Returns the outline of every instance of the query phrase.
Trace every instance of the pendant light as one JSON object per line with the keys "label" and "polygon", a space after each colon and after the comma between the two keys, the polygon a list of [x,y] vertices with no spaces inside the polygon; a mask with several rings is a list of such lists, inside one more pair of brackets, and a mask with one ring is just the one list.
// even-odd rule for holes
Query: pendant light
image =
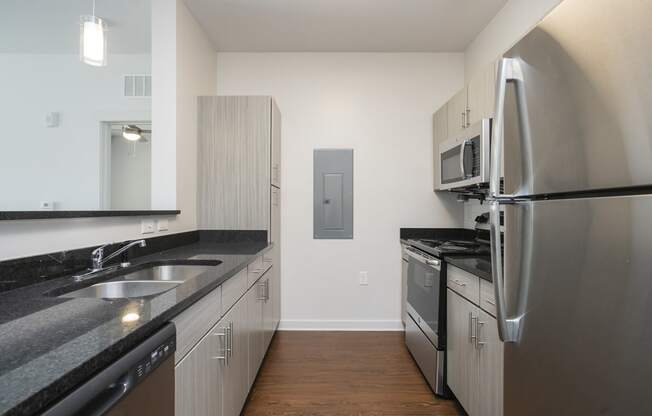
{"label": "pendant light", "polygon": [[93,10],[92,15],[87,15],[81,16],[80,35],[80,60],[85,63],[94,66],[106,66],[107,62],[107,51],[106,26],[105,21],[95,15],[95,0],[93,0]]}

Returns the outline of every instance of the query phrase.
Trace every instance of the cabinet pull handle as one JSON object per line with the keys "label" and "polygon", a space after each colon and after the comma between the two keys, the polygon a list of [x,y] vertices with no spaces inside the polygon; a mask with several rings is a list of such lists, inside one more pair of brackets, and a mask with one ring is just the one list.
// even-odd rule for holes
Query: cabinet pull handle
{"label": "cabinet pull handle", "polygon": [[[257,300],[266,301],[265,288],[266,285],[265,282],[261,282],[257,284],[258,289],[259,288],[262,288],[263,294],[262,296],[257,296]],[[258,292],[260,295],[260,290]]]}
{"label": "cabinet pull handle", "polygon": [[461,126],[463,130],[466,126],[466,123],[465,118],[466,112],[462,111],[464,112],[461,112],[462,122]]}
{"label": "cabinet pull handle", "polygon": [[495,302],[488,299],[486,299],[485,302],[493,306],[495,306]]}
{"label": "cabinet pull handle", "polygon": [[469,326],[468,324],[469,330],[469,342],[473,344],[475,344],[477,337],[474,333],[473,329],[475,325],[474,322],[477,321],[477,317],[474,317],[472,312],[469,312]]}
{"label": "cabinet pull handle", "polygon": [[470,108],[467,107],[466,112],[466,118],[465,116],[466,123],[466,127],[470,127],[470,112],[471,112]]}
{"label": "cabinet pull handle", "polygon": [[234,323],[230,321],[229,325],[228,336],[228,347],[227,351],[229,356],[232,356],[234,347],[233,345],[233,341]]}
{"label": "cabinet pull handle", "polygon": [[476,318],[476,349],[481,349],[486,343],[487,342],[480,341],[481,329],[484,324],[484,322],[478,321],[480,320]]}
{"label": "cabinet pull handle", "polygon": [[214,359],[224,361],[226,366],[228,366],[229,361],[228,352],[228,333],[229,329],[230,328],[226,327],[221,329],[225,332],[218,333],[214,333],[213,335],[224,339],[223,343],[224,343],[225,347],[222,351],[223,355],[219,356],[214,356],[210,358]]}
{"label": "cabinet pull handle", "polygon": [[466,283],[458,279],[453,279],[453,282],[458,285],[462,287],[465,287],[466,285]]}
{"label": "cabinet pull handle", "polygon": [[269,299],[269,280],[268,278],[265,282],[265,301],[268,301]]}

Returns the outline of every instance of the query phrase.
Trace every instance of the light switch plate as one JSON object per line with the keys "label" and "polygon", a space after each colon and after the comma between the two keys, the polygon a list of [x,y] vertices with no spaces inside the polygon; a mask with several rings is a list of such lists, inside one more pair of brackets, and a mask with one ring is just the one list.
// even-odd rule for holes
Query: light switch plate
{"label": "light switch plate", "polygon": [[159,219],[157,222],[157,227],[158,231],[167,231],[169,228],[169,223],[167,219]]}
{"label": "light switch plate", "polygon": [[154,233],[155,229],[155,227],[154,220],[142,220],[141,223],[141,234],[149,234]]}

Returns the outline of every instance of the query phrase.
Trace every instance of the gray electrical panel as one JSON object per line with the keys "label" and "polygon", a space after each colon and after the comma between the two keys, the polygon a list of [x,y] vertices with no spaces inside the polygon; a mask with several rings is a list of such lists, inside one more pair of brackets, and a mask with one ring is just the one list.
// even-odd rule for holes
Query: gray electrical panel
{"label": "gray electrical panel", "polygon": [[353,149],[314,149],[314,239],[353,239]]}

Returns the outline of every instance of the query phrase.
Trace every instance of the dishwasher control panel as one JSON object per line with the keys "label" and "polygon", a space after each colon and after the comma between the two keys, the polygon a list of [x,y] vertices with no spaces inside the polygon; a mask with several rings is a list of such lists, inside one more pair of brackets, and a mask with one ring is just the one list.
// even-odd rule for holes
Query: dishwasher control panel
{"label": "dishwasher control panel", "polygon": [[136,382],[137,382],[151,373],[155,369],[166,359],[175,352],[176,348],[175,337],[171,337],[154,349],[145,357],[139,362],[135,368]]}

